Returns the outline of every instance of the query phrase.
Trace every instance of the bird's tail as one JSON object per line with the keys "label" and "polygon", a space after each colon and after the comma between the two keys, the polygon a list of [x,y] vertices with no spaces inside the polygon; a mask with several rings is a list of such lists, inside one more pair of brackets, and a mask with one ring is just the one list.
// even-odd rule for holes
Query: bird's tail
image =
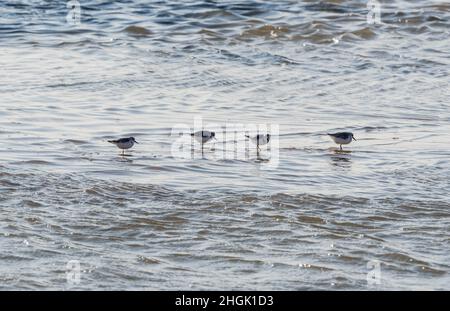
{"label": "bird's tail", "polygon": [[116,142],[113,140],[108,140],[107,142],[114,144]]}

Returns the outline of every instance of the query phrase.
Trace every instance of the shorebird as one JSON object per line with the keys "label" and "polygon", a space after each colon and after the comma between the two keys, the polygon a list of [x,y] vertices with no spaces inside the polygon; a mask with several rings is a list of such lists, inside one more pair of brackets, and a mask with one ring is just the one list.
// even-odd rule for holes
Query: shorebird
{"label": "shorebird", "polygon": [[207,131],[198,131],[194,133],[189,134],[193,137],[200,143],[201,143],[202,149],[203,151],[203,145],[212,139],[216,139],[215,136],[215,132]]}
{"label": "shorebird", "polygon": [[257,147],[257,150],[260,150],[260,145],[265,145],[269,143],[270,139],[270,134],[257,134],[256,136],[250,137],[249,135],[245,135],[245,137],[249,138]]}
{"label": "shorebird", "polygon": [[191,133],[191,137],[192,136],[199,142],[203,144],[207,142],[213,138],[215,138],[215,132],[207,131],[198,131],[194,133]]}
{"label": "shorebird", "polygon": [[338,132],[340,133],[329,134],[331,133],[326,134],[329,135],[331,137],[336,144],[340,145],[340,150],[343,150],[342,145],[350,144],[352,141],[353,140],[357,141],[356,140],[354,137],[353,133],[349,132]]}
{"label": "shorebird", "polygon": [[135,143],[138,144],[134,137],[130,137],[128,138],[123,138],[116,140],[108,140],[108,142],[113,144],[117,146],[118,148],[122,150],[122,156],[126,155],[124,153],[126,149],[128,149],[132,148]]}

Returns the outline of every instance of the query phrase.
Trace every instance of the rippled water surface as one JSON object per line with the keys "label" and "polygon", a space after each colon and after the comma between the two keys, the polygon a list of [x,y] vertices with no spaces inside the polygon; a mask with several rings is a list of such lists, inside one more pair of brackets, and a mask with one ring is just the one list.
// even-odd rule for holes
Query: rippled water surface
{"label": "rippled water surface", "polygon": [[[381,24],[367,24],[367,1],[204,1],[103,1],[83,0],[81,4],[81,25],[72,25],[65,20],[68,12],[65,1],[1,1],[0,6],[0,289],[241,289],[286,290],[313,289],[450,290],[450,85],[450,4],[445,0],[381,1]],[[224,124],[278,124],[280,132],[274,135],[279,159],[275,162],[272,149],[263,148],[259,155],[251,144],[244,159],[218,157],[226,144],[242,142],[245,133],[229,138]],[[206,144],[203,157],[195,144],[192,158],[178,159],[171,150],[176,137],[171,130],[181,124],[194,128],[194,117],[201,117],[206,128],[217,131],[217,142]],[[326,132],[352,131],[358,140],[338,152]],[[124,158],[108,139],[134,136],[140,143]],[[67,262],[75,260],[81,265],[80,283],[67,282]],[[366,280],[375,273],[377,284]]]}

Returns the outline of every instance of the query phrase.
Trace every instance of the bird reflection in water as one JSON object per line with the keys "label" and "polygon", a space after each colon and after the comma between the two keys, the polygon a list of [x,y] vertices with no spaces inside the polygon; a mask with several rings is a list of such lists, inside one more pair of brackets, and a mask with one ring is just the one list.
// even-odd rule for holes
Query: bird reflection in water
{"label": "bird reflection in water", "polygon": [[134,163],[132,162],[134,161],[127,157],[131,157],[131,155],[130,155],[124,155],[126,156],[121,156],[116,159],[117,162],[130,163]]}
{"label": "bird reflection in water", "polygon": [[351,152],[345,151],[347,152],[343,152],[339,150],[336,150],[334,154],[331,155],[331,165],[343,168],[350,168],[352,164],[351,157]]}
{"label": "bird reflection in water", "polygon": [[270,157],[265,157],[263,156],[265,155],[261,156],[261,152],[257,150],[256,158],[255,162],[258,163],[265,163],[270,162]]}

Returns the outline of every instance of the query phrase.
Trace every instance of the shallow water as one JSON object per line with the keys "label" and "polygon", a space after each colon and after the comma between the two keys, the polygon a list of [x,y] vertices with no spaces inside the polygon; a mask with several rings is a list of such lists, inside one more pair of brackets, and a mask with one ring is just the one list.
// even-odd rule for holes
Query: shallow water
{"label": "shallow water", "polygon": [[[324,289],[437,290],[450,289],[450,196],[450,102],[449,74],[450,56],[450,5],[444,1],[397,1],[381,4],[381,24],[368,25],[366,1],[126,1],[81,1],[81,25],[66,23],[67,5],[50,1],[1,1],[0,7],[0,289],[252,289],[271,290]],[[221,157],[224,147],[244,142],[242,131],[234,138],[224,129],[226,124],[278,124],[277,145],[256,154],[255,147],[248,144],[245,158]],[[205,146],[203,157],[195,144],[194,158],[181,159],[174,156],[171,147],[179,137],[171,133],[180,123],[193,128],[196,117],[201,117],[206,127],[217,131],[217,142]],[[140,143],[124,159],[107,139],[133,135]],[[339,152],[325,133],[345,130],[352,131],[358,140]],[[81,264],[80,283],[67,282],[67,262],[75,260]],[[380,263],[379,285],[366,281],[373,264]]]}

